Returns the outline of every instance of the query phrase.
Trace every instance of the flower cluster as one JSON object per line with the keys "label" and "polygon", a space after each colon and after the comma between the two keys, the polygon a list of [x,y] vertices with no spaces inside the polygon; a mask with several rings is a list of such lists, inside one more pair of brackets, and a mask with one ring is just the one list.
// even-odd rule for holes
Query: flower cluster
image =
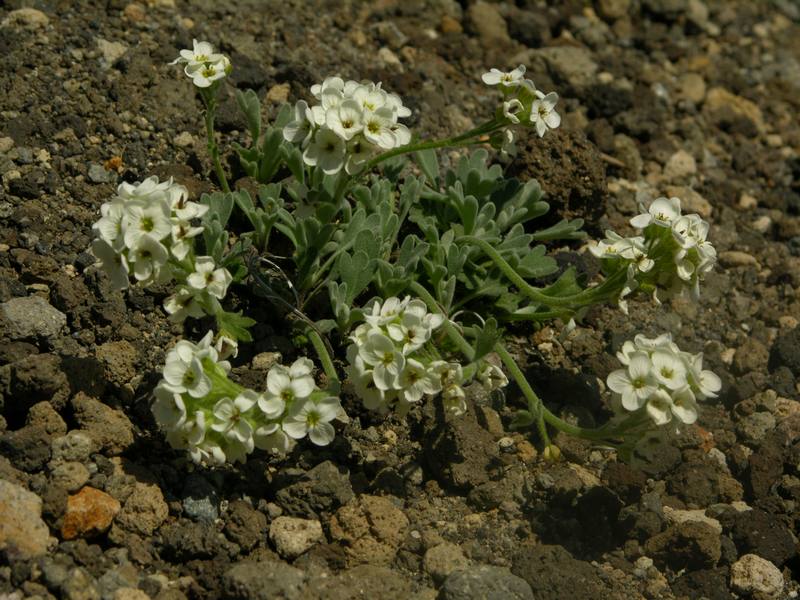
{"label": "flower cluster", "polygon": [[260,393],[239,386],[227,378],[231,365],[220,356],[220,349],[226,342],[221,338],[213,345],[213,332],[209,332],[198,344],[182,340],[167,354],[162,380],[156,388],[152,412],[172,447],[187,450],[194,462],[215,465],[245,460],[247,455],[257,448],[283,454],[291,449],[295,441],[307,437],[316,445],[325,446],[333,440],[335,431],[331,423],[341,412],[340,400],[318,389],[312,376],[313,364],[308,358],[299,358],[291,366],[277,365],[268,371],[266,392]]}
{"label": "flower cluster", "polygon": [[384,91],[380,83],[347,81],[337,77],[328,77],[320,84],[312,85],[311,92],[319,104],[312,106],[301,100],[296,103],[294,110],[294,119],[283,128],[283,135],[286,140],[301,145],[305,164],[318,167],[328,174],[338,173],[343,167],[349,175],[358,172],[369,159],[378,152],[388,150],[408,144],[411,138],[410,130],[397,120],[412,114],[398,95]]}
{"label": "flower cluster", "polygon": [[[545,93],[537,89],[533,81],[524,77],[526,69],[524,65],[520,65],[515,69],[509,72],[504,72],[494,68],[482,75],[483,82],[491,86],[498,86],[504,97],[504,101],[498,110],[497,119],[512,125],[532,126],[541,138],[547,131],[559,127],[562,119],[555,109],[559,97],[556,92]],[[504,133],[504,144],[508,149],[513,143],[513,132],[507,128]]]}
{"label": "flower cluster", "polygon": [[207,42],[198,42],[195,38],[192,50],[186,49],[179,51],[179,57],[169,64],[185,64],[184,73],[192,79],[194,85],[200,88],[207,88],[228,75],[232,69],[229,59],[223,54],[215,53],[212,45]]}
{"label": "flower cluster", "polygon": [[188,316],[196,317],[217,313],[218,301],[224,298],[232,278],[227,269],[215,266],[213,258],[206,256],[194,256],[194,238],[203,232],[203,227],[193,224],[208,211],[208,206],[189,201],[187,189],[171,180],[160,182],[154,175],[140,183],[131,184],[123,183],[118,187],[116,196],[101,206],[101,218],[92,226],[96,237],[92,244],[92,251],[99,260],[99,265],[109,276],[113,287],[117,289],[128,288],[131,271],[136,281],[144,285],[167,282],[175,278],[180,282],[175,293],[166,300],[164,306],[173,321],[181,321]]}
{"label": "flower cluster", "polygon": [[620,266],[627,268],[627,282],[620,296],[620,305],[623,310],[627,310],[624,298],[636,289],[652,293],[656,302],[687,291],[696,300],[699,296],[699,284],[716,264],[716,250],[707,239],[709,224],[696,214],[681,215],[680,199],[662,197],[653,201],[647,209],[641,207],[642,213],[629,221],[633,226],[644,231],[642,236],[622,237],[611,231],[606,232],[607,238],[589,249],[594,255],[608,262],[609,271],[616,271]]}
{"label": "flower cluster", "polygon": [[[401,415],[405,415],[412,405],[421,401],[424,395],[432,397],[441,393],[446,410],[461,415],[466,409],[463,385],[465,378],[461,364],[430,357],[425,347],[432,334],[444,321],[441,315],[429,313],[424,303],[418,299],[390,297],[383,302],[375,302],[365,316],[365,322],[358,326],[350,337],[353,343],[348,347],[347,354],[349,364],[346,370],[356,392],[368,409],[384,413],[392,407]],[[491,390],[508,383],[502,372],[492,364],[482,369],[479,379]]]}
{"label": "flower cluster", "polygon": [[716,374],[702,368],[703,358],[702,353],[694,355],[680,350],[672,340],[670,334],[664,334],[651,340],[639,334],[632,341],[626,341],[617,356],[625,368],[614,371],[607,377],[607,384],[622,409],[631,413],[644,412],[658,427],[675,421],[679,424],[692,424],[697,418],[697,400],[716,396],[721,387],[721,381]]}

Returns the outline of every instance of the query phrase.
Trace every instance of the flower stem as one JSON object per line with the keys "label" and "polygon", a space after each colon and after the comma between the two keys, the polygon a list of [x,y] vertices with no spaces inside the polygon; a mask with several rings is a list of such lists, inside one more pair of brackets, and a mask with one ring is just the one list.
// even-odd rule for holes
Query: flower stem
{"label": "flower stem", "polygon": [[392,149],[375,157],[367,163],[364,170],[367,171],[383,161],[405,154],[430,149],[434,149],[452,146],[462,146],[472,144],[472,138],[476,138],[483,135],[489,134],[505,125],[496,119],[493,119],[456,137],[411,144]]}
{"label": "flower stem", "polygon": [[337,394],[340,386],[340,381],[333,364],[332,360],[322,339],[318,332],[313,329],[308,329],[308,336],[318,356],[329,382],[329,387],[334,388]]}
{"label": "flower stem", "polygon": [[207,139],[207,148],[212,160],[213,166],[221,187],[224,192],[228,193],[231,191],[223,168],[220,161],[220,155],[214,132],[214,122],[217,105],[215,96],[216,88],[214,87],[213,91],[203,89],[200,93],[206,108],[204,115]]}

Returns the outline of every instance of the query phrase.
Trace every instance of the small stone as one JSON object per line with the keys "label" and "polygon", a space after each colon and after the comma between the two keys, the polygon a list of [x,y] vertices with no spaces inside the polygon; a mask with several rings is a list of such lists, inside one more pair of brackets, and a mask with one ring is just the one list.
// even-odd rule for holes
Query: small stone
{"label": "small stone", "polygon": [[112,600],[149,600],[150,596],[143,591],[135,588],[126,587],[124,588],[118,588],[114,593]]}
{"label": "small stone", "polygon": [[4,29],[10,27],[21,27],[25,29],[34,29],[46,27],[49,23],[49,17],[42,11],[32,8],[22,8],[10,11],[0,25],[0,29]]}
{"label": "small stone", "polygon": [[630,7],[630,0],[599,0],[597,3],[598,12],[603,19],[610,20],[615,20],[625,16],[627,14]]}
{"label": "small stone", "polygon": [[688,187],[682,186],[666,186],[665,190],[667,197],[678,197],[681,201],[681,207],[684,214],[696,213],[704,219],[709,219],[712,213],[713,208],[710,202],[696,191]]}
{"label": "small stone", "polygon": [[46,554],[50,543],[49,529],[41,517],[42,509],[42,500],[35,494],[11,482],[0,480],[0,546],[0,554],[10,560],[28,560]]}
{"label": "small stone", "polygon": [[746,554],[732,565],[730,571],[730,584],[735,592],[746,595],[752,595],[759,594],[766,598],[778,598],[784,588],[784,579],[780,570],[772,563],[754,554]]}
{"label": "small stone", "polygon": [[701,509],[687,510],[675,509],[668,506],[663,506],[663,513],[665,518],[668,523],[673,524],[688,522],[699,522],[707,524],[719,534],[722,534],[723,529],[721,523],[716,519],[706,516],[705,511]]}
{"label": "small stone", "polygon": [[800,377],[800,327],[796,327],[782,332],[777,336],[770,349],[769,360],[768,366],[772,372],[781,367],[787,367],[796,377]]}
{"label": "small stone", "polygon": [[64,436],[67,432],[67,426],[60,414],[55,410],[50,402],[46,401],[42,401],[32,406],[29,410],[26,420],[26,425],[37,426],[42,427],[49,435]]}
{"label": "small stone", "polygon": [[704,100],[706,93],[706,86],[705,81],[701,75],[689,72],[683,75],[679,81],[679,92],[682,97],[696,104],[700,104]]}
{"label": "small stone", "polygon": [[714,125],[722,128],[729,127],[737,120],[745,120],[750,122],[757,132],[764,133],[766,128],[760,108],[750,100],[736,95],[721,87],[713,87],[708,92],[703,107],[703,111]]}
{"label": "small stone", "polygon": [[182,506],[185,514],[196,521],[211,522],[219,517],[219,498],[216,489],[202,476],[198,474],[192,474],[187,477],[183,490]]}
{"label": "small stone", "polygon": [[145,7],[139,3],[134,2],[127,5],[123,10],[123,15],[129,20],[137,23],[142,22],[146,19],[147,13]]}
{"label": "small stone", "polygon": [[76,567],[70,570],[61,587],[62,597],[65,600],[100,600],[101,596],[97,588],[96,581],[86,569],[82,567]]}
{"label": "small stone", "polygon": [[318,543],[324,542],[325,538],[320,521],[281,516],[272,521],[269,530],[269,537],[280,556],[290,560],[296,558]]}
{"label": "small stone", "polygon": [[727,251],[719,253],[719,261],[722,266],[727,267],[756,266],[757,264],[756,258],[750,254],[742,251],[737,251]]}
{"label": "small stone", "polygon": [[508,568],[488,565],[481,565],[457,571],[450,574],[445,581],[438,596],[439,600],[473,600],[482,599],[523,600],[534,600],[534,595],[530,585],[526,580],[511,573]]}
{"label": "small stone", "polygon": [[773,223],[772,219],[767,215],[762,215],[753,221],[751,225],[754,230],[760,233],[765,234],[769,232],[772,227]]}
{"label": "small stone", "polygon": [[0,153],[6,153],[10,151],[14,146],[14,142],[13,138],[9,137],[0,137]]}
{"label": "small stone", "polygon": [[290,90],[290,83],[281,83],[273,86],[269,89],[266,95],[266,101],[277,104],[282,104],[288,101]]}
{"label": "small stone", "polygon": [[750,210],[754,209],[758,206],[758,202],[756,198],[751,195],[746,193],[742,193],[739,199],[738,206],[741,210]]}
{"label": "small stone", "polygon": [[52,484],[62,487],[68,492],[74,492],[81,488],[90,478],[90,474],[87,468],[81,463],[72,461],[68,461],[59,464],[53,468],[49,478]]}
{"label": "small stone", "polygon": [[63,539],[68,540],[80,537],[85,538],[96,536],[106,531],[110,526],[114,518],[120,511],[120,503],[108,494],[92,487],[84,487],[79,493],[69,497],[67,501],[67,507],[64,517],[61,532]]}
{"label": "small stone", "polygon": [[503,43],[507,44],[511,42],[506,22],[498,10],[497,6],[483,0],[479,0],[468,8],[468,14],[472,27],[481,38],[487,43],[492,44]]}
{"label": "small stone", "polygon": [[17,297],[0,304],[0,316],[5,323],[6,334],[13,340],[22,340],[51,339],[55,337],[66,327],[67,321],[66,315],[49,304],[46,300],[39,296],[30,296],[26,297]]}
{"label": "small stone", "polygon": [[748,337],[736,351],[733,361],[733,368],[734,372],[741,375],[753,371],[761,370],[767,367],[769,355],[769,351],[761,342],[754,338]]}
{"label": "small stone", "polygon": [[65,435],[53,439],[51,444],[52,452],[52,459],[57,460],[82,462],[87,462],[90,456],[96,449],[95,445],[90,437],[83,432],[78,430],[72,430]]}
{"label": "small stone", "polygon": [[540,68],[542,72],[549,71],[554,75],[554,81],[565,84],[567,88],[573,91],[581,90],[595,83],[599,65],[593,60],[593,55],[586,48],[570,46],[554,46],[524,51],[518,54],[510,60],[510,64],[528,64],[530,72],[536,72]]}
{"label": "small stone", "polygon": [[767,412],[756,412],[741,419],[736,428],[737,432],[744,443],[757,444],[763,440],[769,432],[773,431],[776,425],[776,420],[774,416]]}
{"label": "small stone", "polygon": [[459,34],[463,32],[463,28],[460,22],[451,16],[449,15],[444,15],[440,22],[440,30],[445,34],[451,34],[449,33]]}
{"label": "small stone", "polygon": [[697,170],[696,166],[696,162],[693,156],[684,150],[679,150],[669,158],[664,168],[664,176],[671,180],[684,180],[695,174]]}
{"label": "small stone", "polygon": [[330,520],[330,533],[333,539],[341,543],[350,564],[389,564],[395,556],[409,522],[404,513],[385,497],[363,495],[358,500],[339,509]]}
{"label": "small stone", "polygon": [[222,582],[228,598],[235,598],[243,600],[301,600],[306,597],[304,590],[305,576],[304,572],[285,563],[277,561],[266,560],[264,561],[243,561],[235,564],[224,574]]}
{"label": "small stone", "polygon": [[182,132],[175,136],[174,141],[175,145],[185,148],[193,145],[195,141],[194,137],[191,133],[187,132]]}
{"label": "small stone", "polygon": [[262,352],[254,356],[251,362],[252,368],[256,370],[268,371],[272,367],[282,361],[282,355],[278,352]]}
{"label": "small stone", "polygon": [[75,412],[75,418],[85,432],[95,443],[102,450],[111,455],[119,455],[134,442],[133,426],[127,416],[120,410],[114,409],[83,393],[79,392],[73,399],[71,403]]}
{"label": "small stone", "polygon": [[647,555],[676,570],[687,568],[692,570],[711,567],[717,564],[722,554],[720,535],[715,528],[708,524],[694,521],[688,521],[669,526],[665,531],[656,534],[646,541],[644,548]]}
{"label": "small stone", "polygon": [[401,62],[397,55],[389,48],[384,46],[379,49],[377,55],[378,59],[383,63],[387,65],[401,66]]}
{"label": "small stone", "polygon": [[102,64],[104,68],[109,68],[127,52],[128,48],[126,45],[120,42],[110,42],[102,38],[97,38],[96,43],[102,55],[101,65]]}
{"label": "small stone", "polygon": [[435,582],[440,583],[446,579],[449,575],[455,571],[465,569],[469,566],[470,562],[464,554],[460,546],[449,542],[445,542],[427,549],[423,559],[424,570],[433,578]]}
{"label": "small stone", "polygon": [[117,518],[117,524],[124,529],[140,535],[149,536],[166,521],[169,511],[168,506],[159,487],[153,484],[148,484],[137,482],[119,514]]}
{"label": "small stone", "polygon": [[116,180],[116,174],[108,170],[102,165],[95,163],[91,163],[87,173],[90,181],[94,183],[109,183]]}
{"label": "small stone", "polygon": [[263,513],[255,509],[248,503],[242,500],[238,500],[230,503],[226,517],[225,534],[230,540],[236,543],[246,551],[250,550],[267,537],[267,518]]}

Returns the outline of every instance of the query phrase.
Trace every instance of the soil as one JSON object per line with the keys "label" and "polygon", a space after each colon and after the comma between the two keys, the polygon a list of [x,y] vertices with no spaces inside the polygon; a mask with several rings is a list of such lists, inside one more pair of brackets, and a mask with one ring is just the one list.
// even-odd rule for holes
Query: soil
{"label": "soil", "polygon": [[[4,598],[287,598],[477,599],[792,598],[800,591],[797,536],[800,502],[800,10],[792,1],[635,0],[479,2],[446,0],[321,1],[9,0],[0,3],[0,304],[0,595]],[[662,308],[637,300],[627,317],[611,306],[593,309],[571,334],[520,327],[512,331],[514,349],[551,410],[585,423],[604,420],[605,378],[615,367],[614,352],[634,334],[670,331],[681,348],[703,354],[724,385],[720,398],[703,404],[700,420],[673,449],[634,466],[579,440],[557,437],[564,461],[545,461],[535,432],[510,430],[510,421],[522,398],[513,388],[501,399],[470,392],[468,414],[448,419],[428,405],[403,420],[377,418],[345,398],[350,420],[324,450],[305,445],[281,460],[257,453],[242,467],[213,470],[194,467],[164,442],[148,409],[166,350],[181,336],[199,340],[206,324],[170,325],[160,307],[167,292],[113,292],[87,252],[100,207],[120,182],[172,175],[195,195],[215,188],[194,90],[169,62],[195,38],[211,41],[233,60],[232,85],[256,89],[269,117],[281,101],[307,98],[310,85],[331,74],[381,81],[415,111],[408,124],[423,137],[459,133],[492,113],[497,98],[479,79],[482,71],[525,64],[538,87],[559,92],[563,126],[543,139],[523,139],[509,173],[539,179],[556,217],[585,218],[589,232],[625,231],[640,199],[676,195],[711,223],[710,238],[720,253],[719,267],[707,278],[699,304],[679,299]],[[257,338],[234,360],[234,376],[254,386],[265,380],[265,352],[293,353],[291,343],[266,306],[253,305]],[[247,135],[230,93],[219,112],[223,148]],[[226,152],[226,163],[237,178],[235,160]]]}

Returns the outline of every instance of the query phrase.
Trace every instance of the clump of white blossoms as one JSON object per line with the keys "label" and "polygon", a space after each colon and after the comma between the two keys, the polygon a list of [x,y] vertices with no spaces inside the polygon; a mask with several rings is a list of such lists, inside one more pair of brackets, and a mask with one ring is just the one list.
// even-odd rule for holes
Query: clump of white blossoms
{"label": "clump of white blossoms", "polygon": [[[505,121],[509,125],[517,125],[534,127],[539,137],[543,137],[547,131],[560,127],[561,118],[555,107],[558,101],[558,96],[555,92],[545,93],[537,89],[533,81],[524,77],[526,70],[525,65],[520,65],[515,69],[509,72],[504,72],[494,68],[482,75],[483,82],[491,86],[497,86],[503,95],[503,101],[496,114],[496,119],[501,122]],[[513,141],[513,133],[510,129],[506,129],[501,140],[505,151],[511,152]]]}
{"label": "clump of white blossoms", "polygon": [[310,91],[319,103],[311,107],[303,100],[296,102],[293,120],[284,127],[283,136],[288,141],[300,144],[305,164],[318,167],[328,174],[338,173],[343,167],[349,175],[358,172],[370,158],[380,152],[407,145],[411,139],[410,130],[397,120],[412,114],[398,95],[382,90],[381,83],[346,81],[338,77],[328,77],[320,84],[313,85]]}
{"label": "clump of white blossoms", "polygon": [[606,239],[591,247],[590,251],[605,262],[607,271],[612,272],[627,265],[627,281],[619,299],[621,309],[627,310],[624,298],[636,289],[653,294],[656,302],[687,292],[696,300],[699,296],[700,283],[716,264],[717,252],[707,238],[710,225],[697,214],[681,215],[680,199],[662,197],[653,201],[647,209],[641,205],[642,213],[630,220],[632,226],[643,230],[643,235],[625,238],[611,231],[606,232]]}
{"label": "clump of white blossoms", "polygon": [[[384,413],[393,408],[402,416],[425,396],[433,397],[440,393],[446,410],[455,414],[462,414],[466,411],[463,368],[460,364],[439,359],[428,343],[434,331],[445,321],[441,315],[429,313],[425,304],[420,299],[390,297],[383,302],[376,301],[365,315],[365,322],[358,326],[350,337],[352,342],[347,351],[349,365],[346,370],[357,394],[368,409]],[[496,389],[508,383],[500,368],[488,364],[481,367],[478,379],[489,389]]]}
{"label": "clump of white blossoms", "polygon": [[657,427],[671,423],[680,426],[694,423],[698,415],[697,401],[716,396],[721,388],[720,378],[711,371],[703,369],[703,355],[681,351],[668,333],[653,339],[638,335],[631,341],[626,341],[617,356],[625,368],[614,371],[607,377],[607,384],[622,411],[646,414]]}
{"label": "clump of white blossoms", "polygon": [[208,88],[228,75],[232,69],[230,61],[225,55],[215,52],[213,47],[210,43],[203,41],[198,42],[195,38],[193,42],[193,48],[181,50],[178,57],[169,64],[183,64],[185,74],[192,79],[193,84],[199,88]]}
{"label": "clump of white blossoms", "polygon": [[194,223],[208,211],[208,206],[188,200],[188,190],[171,179],[161,182],[153,176],[140,183],[122,183],[113,198],[101,206],[101,218],[92,226],[95,237],[91,247],[93,253],[99,260],[98,264],[108,275],[114,289],[126,289],[130,284],[130,276],[144,286],[177,279],[179,283],[176,292],[165,301],[165,309],[174,321],[182,321],[186,316],[199,317],[217,312],[219,302],[225,295],[232,278],[227,269],[215,266],[213,259],[207,256],[194,257],[194,240],[204,229]]}
{"label": "clump of white blossoms", "polygon": [[331,423],[342,411],[339,400],[317,387],[313,377],[313,364],[308,358],[299,358],[291,366],[277,365],[268,371],[266,391],[260,393],[240,386],[228,379],[230,364],[220,358],[219,349],[221,337],[215,346],[213,333],[209,332],[198,344],[182,340],[167,354],[162,378],[155,390],[155,400],[151,409],[160,428],[173,448],[186,450],[194,462],[218,466],[227,462],[243,462],[256,447],[276,453],[287,453],[296,441],[308,437],[314,445],[325,446],[334,439],[335,431]]}

